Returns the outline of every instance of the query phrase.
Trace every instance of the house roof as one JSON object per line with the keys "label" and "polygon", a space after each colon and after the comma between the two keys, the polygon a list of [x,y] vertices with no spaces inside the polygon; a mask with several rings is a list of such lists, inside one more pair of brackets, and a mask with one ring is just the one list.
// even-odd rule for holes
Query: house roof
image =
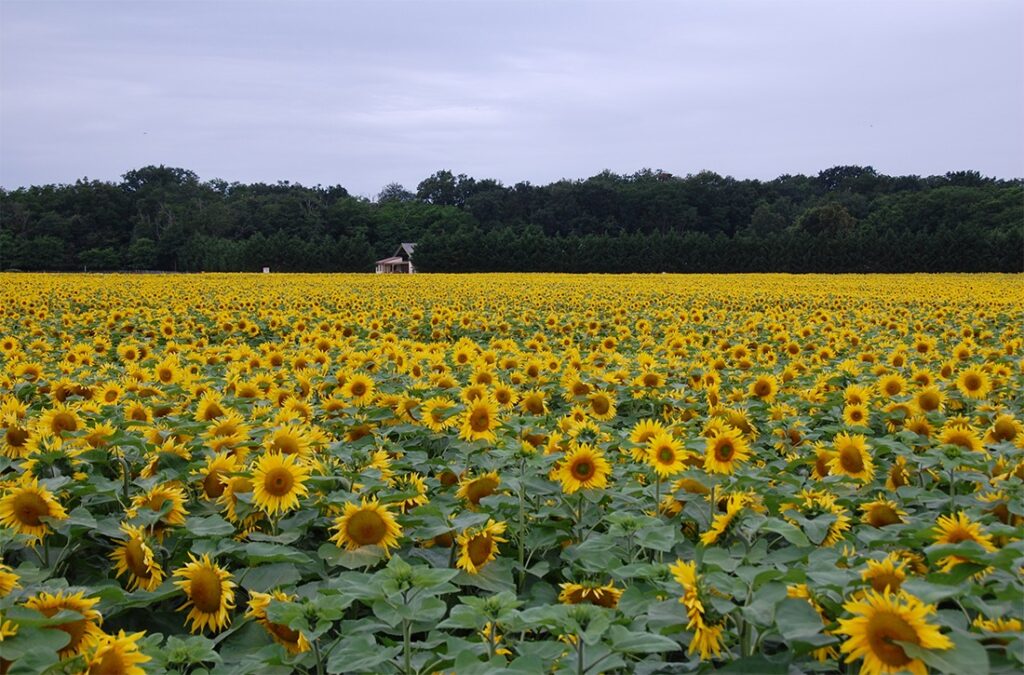
{"label": "house roof", "polygon": [[375,263],[379,265],[384,264],[396,264],[408,262],[399,256],[393,256],[385,259],[377,260]]}
{"label": "house roof", "polygon": [[411,257],[414,251],[417,244],[416,243],[402,242],[399,248],[394,255],[401,255],[402,252]]}

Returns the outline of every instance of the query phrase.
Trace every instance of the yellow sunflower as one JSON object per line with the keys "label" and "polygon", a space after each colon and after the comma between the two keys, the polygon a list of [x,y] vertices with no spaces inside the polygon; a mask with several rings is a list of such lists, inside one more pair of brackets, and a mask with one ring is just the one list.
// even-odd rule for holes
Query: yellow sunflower
{"label": "yellow sunflower", "polygon": [[739,429],[730,427],[707,439],[704,466],[705,470],[711,473],[728,474],[734,473],[738,464],[750,458],[750,449],[748,443]]}
{"label": "yellow sunflower", "polygon": [[482,397],[468,404],[466,409],[462,416],[462,423],[460,433],[460,438],[471,441],[482,440],[493,442],[496,438],[495,431],[499,424],[497,404],[488,398]]}
{"label": "yellow sunflower", "polygon": [[975,367],[964,369],[959,375],[956,382],[957,388],[963,396],[972,399],[983,399],[988,395],[992,388],[992,383],[987,373],[979,368]]}
{"label": "yellow sunflower", "polygon": [[468,501],[471,509],[475,510],[479,505],[481,499],[493,494],[501,484],[501,480],[497,472],[490,472],[473,478],[468,476],[460,481],[457,493],[457,497]]}
{"label": "yellow sunflower", "polygon": [[122,524],[120,528],[127,538],[110,555],[111,560],[115,563],[115,575],[119,577],[128,574],[128,590],[133,590],[141,588],[147,591],[153,591],[163,582],[164,572],[155,559],[153,551],[146,541],[145,533],[143,527]]}
{"label": "yellow sunflower", "polygon": [[438,396],[424,400],[420,408],[421,414],[421,422],[433,432],[442,432],[458,422],[457,415],[454,414],[455,404],[449,397]]}
{"label": "yellow sunflower", "polygon": [[885,675],[907,671],[916,675],[927,675],[927,668],[922,661],[910,657],[898,642],[912,643],[924,649],[943,650],[953,648],[953,641],[939,632],[939,626],[927,622],[935,613],[935,606],[923,604],[918,598],[905,593],[895,594],[871,590],[861,598],[845,603],[843,608],[854,617],[840,620],[837,632],[850,636],[840,647],[842,654],[847,654],[846,664],[863,659],[860,672],[865,675]]}
{"label": "yellow sunflower", "polygon": [[658,476],[662,478],[670,477],[683,471],[686,466],[684,460],[688,454],[682,443],[670,434],[663,432],[649,440],[646,459],[653,467]]}
{"label": "yellow sunflower", "polygon": [[845,475],[866,483],[871,481],[874,475],[874,465],[865,436],[860,434],[852,435],[841,433],[835,437],[833,444],[836,455],[829,462],[830,473],[835,474]]}
{"label": "yellow sunflower", "polygon": [[246,618],[253,618],[266,630],[275,642],[284,646],[289,653],[294,654],[304,653],[311,649],[311,645],[301,631],[294,630],[285,625],[272,622],[267,618],[267,608],[272,600],[287,602],[293,601],[298,596],[286,594],[279,590],[274,590],[271,594],[254,591],[250,591],[249,610],[245,613]]}
{"label": "yellow sunflower", "polygon": [[4,564],[0,563],[0,598],[3,598],[10,594],[14,588],[20,587],[20,576],[11,568]]}
{"label": "yellow sunflower", "polygon": [[25,474],[21,480],[8,490],[0,501],[0,524],[13,529],[17,533],[33,537],[30,545],[34,545],[50,532],[50,527],[40,519],[45,517],[56,520],[62,520],[68,517],[64,509],[51,492],[36,479]]}
{"label": "yellow sunflower", "polygon": [[418,473],[410,472],[397,477],[395,481],[395,487],[400,491],[413,494],[398,502],[398,505],[404,513],[429,502],[427,494],[427,486],[424,480]]}
{"label": "yellow sunflower", "polygon": [[[962,511],[950,516],[939,516],[933,537],[934,544],[955,544],[967,541],[972,541],[978,543],[986,552],[995,552],[996,548],[991,535],[987,534],[980,523],[974,522]],[[943,558],[939,562],[940,569],[946,573],[958,564],[970,561],[960,556],[952,555]]]}
{"label": "yellow sunflower", "polygon": [[356,550],[363,546],[372,545],[380,546],[388,556],[391,548],[398,548],[398,538],[402,536],[402,528],[396,521],[393,514],[375,498],[371,500],[363,498],[360,505],[350,502],[345,503],[342,515],[336,519],[334,527],[338,532],[331,538],[339,547],[343,546],[349,550]]}
{"label": "yellow sunflower", "polygon": [[587,408],[589,415],[595,419],[604,421],[613,419],[617,412],[616,403],[614,398],[608,391],[598,390],[588,396]]}
{"label": "yellow sunflower", "polygon": [[560,583],[561,590],[558,600],[564,604],[590,604],[610,608],[615,608],[624,591],[615,587],[611,582],[605,585],[593,582],[571,583]]}
{"label": "yellow sunflower", "polygon": [[772,401],[775,397],[778,391],[778,384],[775,378],[770,375],[761,375],[753,382],[749,386],[748,392],[751,397],[760,399],[766,401]]}
{"label": "yellow sunflower", "polygon": [[973,428],[967,426],[952,424],[944,427],[938,439],[939,444],[949,444],[958,446],[966,450],[977,452],[982,452],[984,448],[983,440]]}
{"label": "yellow sunflower", "polygon": [[368,405],[373,401],[375,385],[373,380],[369,376],[362,374],[353,374],[348,377],[341,389],[341,395],[350,400],[357,406],[364,406]]}
{"label": "yellow sunflower", "polygon": [[96,647],[88,661],[87,672],[91,675],[145,675],[146,670],[138,665],[147,662],[152,658],[139,651],[138,641],[146,635],[145,631],[129,634],[120,629],[117,635],[101,635],[98,639]]}
{"label": "yellow sunflower", "polygon": [[263,446],[268,452],[289,455],[307,456],[312,446],[312,435],[308,429],[296,424],[286,424],[275,429],[264,438]]}
{"label": "yellow sunflower", "polygon": [[83,591],[74,594],[60,590],[57,594],[42,592],[27,599],[24,603],[25,607],[38,611],[49,618],[63,610],[69,610],[80,614],[81,618],[72,620],[52,627],[67,632],[71,639],[58,653],[62,659],[79,654],[96,643],[103,634],[100,626],[103,616],[93,607],[100,602],[100,598],[86,598]]}
{"label": "yellow sunflower", "polygon": [[285,455],[271,452],[260,457],[255,465],[252,478],[253,488],[253,501],[255,506],[269,515],[291,511],[299,506],[299,498],[308,495],[308,488],[304,485],[310,474],[310,468],[304,463],[299,455],[291,454]]}
{"label": "yellow sunflower", "polygon": [[843,413],[843,422],[848,426],[869,426],[870,422],[870,414],[866,405],[862,404],[854,404],[845,406]]}
{"label": "yellow sunflower", "polygon": [[218,453],[208,458],[203,468],[193,472],[192,475],[200,478],[201,493],[206,499],[215,500],[221,496],[226,488],[222,478],[238,470],[236,455],[225,453]]}
{"label": "yellow sunflower", "polygon": [[1013,442],[1024,434],[1024,425],[1011,414],[1005,413],[996,416],[985,436],[984,441],[988,445],[1004,442]]}
{"label": "yellow sunflower", "polygon": [[231,621],[229,611],[234,608],[234,589],[236,585],[231,579],[231,573],[212,562],[208,554],[204,554],[200,559],[189,552],[190,563],[175,571],[173,576],[182,578],[174,582],[186,595],[187,601],[177,609],[181,611],[190,608],[186,621],[190,623],[190,632],[196,633],[208,629],[215,633],[229,625]]}
{"label": "yellow sunflower", "polygon": [[862,580],[869,583],[874,591],[881,593],[886,591],[895,594],[899,592],[902,584],[907,578],[906,569],[907,562],[902,560],[894,554],[890,554],[880,561],[871,559],[867,560],[867,568],[860,573]]}
{"label": "yellow sunflower", "polygon": [[581,489],[602,489],[607,487],[607,479],[611,471],[611,466],[600,451],[587,444],[578,444],[567,453],[555,472],[562,485],[563,491],[568,494],[574,493]]}
{"label": "yellow sunflower", "polygon": [[457,568],[464,570],[470,574],[478,574],[484,566],[495,559],[498,553],[498,544],[508,541],[502,535],[506,530],[506,523],[489,519],[486,525],[481,527],[469,528],[457,536],[456,543],[461,552],[456,563]]}
{"label": "yellow sunflower", "polygon": [[136,517],[140,509],[147,509],[158,513],[164,510],[166,504],[170,504],[169,510],[161,517],[154,527],[154,532],[159,538],[167,528],[184,525],[188,512],[185,506],[187,498],[183,489],[177,485],[169,483],[155,486],[147,492],[132,499],[132,506],[127,513],[130,518]]}
{"label": "yellow sunflower", "polygon": [[546,395],[542,390],[534,389],[525,392],[519,400],[518,404],[521,411],[526,414],[537,416],[543,415],[548,412],[546,401]]}
{"label": "yellow sunflower", "polygon": [[897,503],[882,496],[880,496],[874,501],[862,504],[859,509],[863,512],[862,520],[874,527],[879,528],[904,522],[903,518],[908,514],[901,509]]}

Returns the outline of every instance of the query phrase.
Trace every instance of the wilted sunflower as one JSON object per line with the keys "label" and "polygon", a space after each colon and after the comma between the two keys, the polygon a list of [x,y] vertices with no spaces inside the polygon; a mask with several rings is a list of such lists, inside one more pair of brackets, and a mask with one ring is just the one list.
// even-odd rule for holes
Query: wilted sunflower
{"label": "wilted sunflower", "polygon": [[297,596],[286,594],[279,590],[275,590],[271,593],[266,593],[250,591],[249,610],[245,613],[246,618],[253,618],[267,631],[275,642],[284,646],[289,653],[297,654],[311,650],[311,645],[301,631],[294,630],[285,625],[272,622],[267,618],[267,608],[272,600],[287,602],[294,601]]}
{"label": "wilted sunflower", "polygon": [[462,416],[462,423],[460,433],[460,438],[471,441],[482,440],[493,442],[496,438],[495,431],[499,424],[497,404],[486,397],[481,397],[468,404],[466,409]]}
{"label": "wilted sunflower", "polygon": [[874,467],[865,436],[860,434],[852,435],[841,433],[835,437],[833,444],[836,453],[829,463],[829,467],[832,474],[846,475],[866,483],[871,481],[874,475]]}
{"label": "wilted sunflower", "polygon": [[127,538],[109,555],[111,559],[115,564],[115,576],[128,575],[128,590],[134,590],[140,588],[150,592],[159,586],[164,580],[164,572],[155,559],[153,551],[146,541],[144,529],[140,526],[122,524],[120,528]]}
{"label": "wilted sunflower", "polygon": [[13,529],[17,533],[33,537],[30,545],[34,545],[50,532],[50,526],[42,521],[44,517],[56,520],[62,520],[68,517],[64,509],[51,492],[35,478],[25,474],[21,480],[8,490],[0,501],[0,524]]}
{"label": "wilted sunflower", "polygon": [[24,603],[25,607],[38,611],[48,617],[52,617],[62,610],[69,610],[80,614],[81,618],[52,626],[67,633],[71,639],[58,653],[62,659],[79,654],[96,643],[103,633],[100,627],[102,616],[93,607],[100,602],[100,598],[86,598],[84,591],[73,593],[61,591],[55,594],[41,592],[27,599]]}
{"label": "wilted sunflower", "polygon": [[602,585],[596,582],[572,583],[567,582],[560,584],[561,591],[558,600],[564,604],[591,604],[603,607],[612,608],[616,607],[624,590],[616,588],[610,581],[607,585]]}
{"label": "wilted sunflower", "polygon": [[187,601],[177,609],[181,611],[191,607],[185,620],[191,624],[190,631],[194,633],[208,629],[215,633],[230,624],[231,618],[228,612],[234,608],[234,589],[236,585],[231,579],[231,573],[212,562],[208,554],[204,554],[200,559],[189,552],[190,562],[174,572],[174,576],[182,578],[174,582],[186,595]]}
{"label": "wilted sunflower", "polygon": [[564,492],[568,494],[574,493],[581,489],[602,489],[607,487],[607,478],[611,471],[611,466],[600,451],[587,444],[579,444],[572,448],[565,456],[556,471],[556,476],[560,481]]}
{"label": "wilted sunflower", "polygon": [[851,619],[840,619],[837,632],[850,636],[840,647],[842,653],[847,654],[846,664],[864,659],[860,671],[863,675],[880,675],[905,671],[918,675],[927,675],[928,669],[922,661],[910,657],[898,642],[908,642],[928,650],[945,650],[953,647],[951,640],[939,632],[939,626],[927,622],[935,612],[935,606],[923,604],[918,598],[905,593],[895,594],[871,590],[859,599],[844,603],[844,610],[854,615]]}
{"label": "wilted sunflower", "polygon": [[684,460],[688,454],[681,442],[670,434],[663,432],[649,440],[646,459],[653,467],[658,476],[663,478],[670,477],[683,471],[686,466]]}
{"label": "wilted sunflower", "polygon": [[90,675],[145,675],[145,670],[138,665],[147,662],[152,658],[139,651],[138,641],[146,635],[145,631],[129,634],[120,629],[117,635],[101,635],[98,639],[95,650],[88,660],[87,671]]}
{"label": "wilted sunflower", "polygon": [[748,444],[739,429],[730,427],[707,439],[704,467],[707,472],[725,474],[733,474],[738,464],[750,458],[750,449]]}
{"label": "wilted sunflower", "polygon": [[496,558],[498,551],[498,544],[508,541],[502,535],[506,530],[506,523],[490,519],[483,527],[468,528],[457,536],[456,543],[461,552],[455,566],[471,574],[478,574],[485,565]]}
{"label": "wilted sunflower", "polygon": [[493,494],[501,484],[501,480],[497,472],[493,471],[476,477],[465,476],[460,482],[457,497],[468,501],[471,509],[475,510],[479,505],[481,499]]}
{"label": "wilted sunflower", "polygon": [[269,515],[288,512],[298,507],[300,497],[308,495],[308,488],[304,485],[310,474],[310,469],[299,455],[292,454],[286,455],[271,452],[260,457],[255,464],[252,477],[253,489],[253,501],[256,507]]}
{"label": "wilted sunflower", "polygon": [[346,501],[342,515],[336,519],[334,527],[338,532],[331,538],[339,547],[343,546],[349,550],[356,550],[363,546],[372,545],[380,546],[388,556],[391,548],[398,548],[398,538],[402,536],[402,528],[396,521],[393,514],[375,498],[368,500],[364,497],[359,505]]}

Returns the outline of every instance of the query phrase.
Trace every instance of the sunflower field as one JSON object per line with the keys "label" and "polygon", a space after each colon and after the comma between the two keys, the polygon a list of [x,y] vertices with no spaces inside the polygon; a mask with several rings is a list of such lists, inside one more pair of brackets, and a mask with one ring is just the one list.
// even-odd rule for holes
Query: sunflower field
{"label": "sunflower field", "polygon": [[1018,275],[813,276],[305,275],[0,275],[0,673],[747,673],[1017,673],[1024,669],[1024,285]]}

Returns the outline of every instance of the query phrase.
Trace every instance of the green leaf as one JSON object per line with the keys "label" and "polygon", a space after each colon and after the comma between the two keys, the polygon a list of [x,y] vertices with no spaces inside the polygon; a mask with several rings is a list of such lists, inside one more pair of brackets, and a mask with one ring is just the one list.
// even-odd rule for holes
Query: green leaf
{"label": "green leaf", "polygon": [[780,633],[786,641],[792,643],[819,634],[823,628],[822,619],[807,600],[796,598],[787,598],[778,603],[775,613],[775,624]]}
{"label": "green leaf", "polygon": [[806,535],[797,527],[783,520],[775,518],[768,518],[759,528],[759,530],[779,534],[792,544],[802,547],[810,547],[811,543]]}
{"label": "green leaf", "polygon": [[345,638],[333,650],[327,660],[326,666],[327,672],[332,674],[355,672],[359,673],[383,671],[386,669],[377,667],[392,659],[401,651],[401,647],[383,647],[376,642],[372,636],[364,634]]}
{"label": "green leaf", "polygon": [[220,537],[233,535],[235,532],[235,527],[219,515],[213,514],[205,517],[189,517],[186,522],[185,528],[188,533],[195,537]]}
{"label": "green leaf", "polygon": [[621,626],[611,626],[608,635],[611,641],[611,647],[615,652],[632,653],[654,653],[676,651],[680,646],[676,641],[664,636],[651,633],[631,631]]}
{"label": "green leaf", "polygon": [[245,570],[240,577],[239,584],[244,588],[251,591],[266,592],[291,585],[299,581],[301,576],[293,564],[287,563],[278,563],[257,567],[251,567]]}
{"label": "green leaf", "polygon": [[287,562],[291,563],[304,564],[311,562],[309,556],[292,547],[272,543],[256,542],[250,542],[244,548],[245,559],[249,565],[256,565],[266,563],[282,563]]}

